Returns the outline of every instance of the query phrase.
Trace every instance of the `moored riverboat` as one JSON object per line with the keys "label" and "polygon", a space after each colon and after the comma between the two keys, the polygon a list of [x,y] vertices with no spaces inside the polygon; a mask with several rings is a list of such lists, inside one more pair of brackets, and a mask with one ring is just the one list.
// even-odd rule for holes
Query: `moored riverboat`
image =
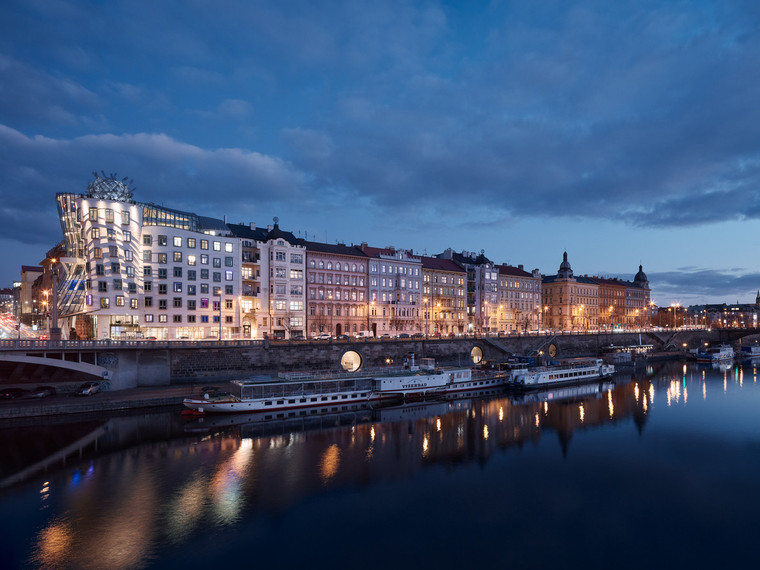
{"label": "moored riverboat", "polygon": [[575,384],[612,376],[616,370],[613,364],[605,364],[601,358],[593,358],[591,359],[574,359],[555,364],[521,370],[514,373],[510,379],[509,384],[515,387],[523,389],[542,387],[550,385]]}
{"label": "moored riverboat", "polygon": [[721,345],[716,347],[712,347],[705,350],[701,350],[697,351],[696,358],[697,362],[702,363],[710,363],[731,361],[734,357],[734,349],[729,345]]}

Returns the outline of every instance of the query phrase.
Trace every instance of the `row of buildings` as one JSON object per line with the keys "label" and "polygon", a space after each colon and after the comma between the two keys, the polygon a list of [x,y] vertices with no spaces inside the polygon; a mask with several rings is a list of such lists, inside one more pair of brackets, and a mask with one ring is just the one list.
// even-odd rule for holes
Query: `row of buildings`
{"label": "row of buildings", "polygon": [[423,256],[404,249],[313,242],[301,239],[280,228],[276,217],[273,225],[236,224],[148,203],[135,202],[126,180],[97,175],[84,194],[59,193],[56,197],[64,239],[47,253],[40,265],[22,267],[22,310],[40,329],[52,329],[57,322],[63,338],[249,339],[310,337],[322,334],[374,336],[408,334],[510,333],[543,329],[578,330],[648,325],[650,288],[641,266],[633,281],[574,275],[566,254],[556,275],[544,276],[539,271],[495,263],[481,253],[446,251],[434,256]]}

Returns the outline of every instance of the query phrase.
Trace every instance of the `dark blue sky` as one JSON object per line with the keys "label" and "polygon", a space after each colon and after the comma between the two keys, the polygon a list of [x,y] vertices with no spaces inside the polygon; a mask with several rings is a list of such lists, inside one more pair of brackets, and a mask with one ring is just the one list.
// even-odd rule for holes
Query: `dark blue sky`
{"label": "dark blue sky", "polygon": [[134,178],[135,198],[239,222],[266,224],[278,215],[281,226],[311,239],[398,246],[432,254],[448,248],[484,251],[492,259],[555,273],[566,249],[575,272],[632,278],[641,262],[651,281],[656,303],[752,300],[760,284],[757,261],[760,163],[760,2],[543,1],[434,3],[428,2],[183,1],[179,2],[5,0],[0,7],[0,247],[3,251],[0,285],[17,278],[20,264],[36,264],[61,236],[53,198],[57,191],[83,192],[96,169]]}

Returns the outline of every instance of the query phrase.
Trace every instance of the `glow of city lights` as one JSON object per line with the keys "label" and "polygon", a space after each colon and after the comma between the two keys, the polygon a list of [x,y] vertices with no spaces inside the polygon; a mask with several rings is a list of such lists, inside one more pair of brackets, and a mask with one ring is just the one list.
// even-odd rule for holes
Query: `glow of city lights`
{"label": "glow of city lights", "polygon": [[73,533],[69,524],[65,522],[57,522],[44,529],[39,533],[35,549],[34,559],[39,565],[39,567],[50,568],[57,568],[67,566],[66,562],[71,554],[71,548],[73,540]]}
{"label": "glow of city lights", "polygon": [[441,422],[440,418],[436,418],[436,431],[439,432],[441,431]]}
{"label": "glow of city lights", "polygon": [[612,391],[608,389],[608,405],[609,413],[610,417],[613,417],[614,413],[614,406],[612,398]]}
{"label": "glow of city lights", "polygon": [[544,413],[547,414],[548,414],[548,401],[545,401],[544,404]]}
{"label": "glow of city lights", "polygon": [[374,425],[372,425],[370,431],[370,440],[373,444],[374,443],[375,437],[375,430]]}
{"label": "glow of city lights", "polygon": [[648,399],[646,395],[645,395],[643,399],[643,411],[646,413],[648,409]]}
{"label": "glow of city lights", "polygon": [[327,448],[323,454],[320,463],[320,471],[323,482],[323,484],[327,484],[337,473],[340,465],[340,450],[336,444],[333,444]]}
{"label": "glow of city lights", "polygon": [[638,383],[635,383],[634,386],[634,392],[635,400],[637,401],[639,400],[640,392],[639,388]]}
{"label": "glow of city lights", "polygon": [[503,421],[504,415],[504,410],[502,405],[501,407],[500,405],[498,418],[500,422]]}
{"label": "glow of city lights", "polygon": [[489,432],[488,427],[489,426],[485,425],[483,427],[483,438],[484,440],[488,440],[489,436]]}
{"label": "glow of city lights", "polygon": [[536,413],[535,416],[535,425],[537,428],[540,427],[540,418],[538,413]]}
{"label": "glow of city lights", "polygon": [[423,443],[422,447],[423,451],[423,457],[427,457],[429,450],[429,440],[427,435],[426,434],[423,438]]}
{"label": "glow of city lights", "polygon": [[702,386],[702,390],[703,400],[707,399],[706,398],[706,383],[703,382]]}
{"label": "glow of city lights", "polygon": [[585,419],[585,412],[584,405],[581,403],[579,407],[579,413],[580,421],[583,423]]}

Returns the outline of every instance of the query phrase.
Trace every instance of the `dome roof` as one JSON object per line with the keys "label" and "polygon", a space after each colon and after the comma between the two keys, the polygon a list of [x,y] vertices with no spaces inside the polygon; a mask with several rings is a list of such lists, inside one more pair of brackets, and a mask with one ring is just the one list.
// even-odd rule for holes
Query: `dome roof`
{"label": "dome roof", "polygon": [[563,260],[560,266],[558,273],[558,277],[567,279],[573,277],[573,272],[570,264],[567,257],[567,252],[563,252]]}
{"label": "dome roof", "polygon": [[642,265],[639,265],[639,269],[638,273],[634,276],[634,284],[644,286],[648,286],[648,279],[646,275],[643,271]]}
{"label": "dome roof", "polygon": [[102,199],[107,199],[128,202],[132,200],[133,195],[128,183],[126,177],[121,180],[116,180],[116,173],[106,177],[105,172],[101,178],[96,172],[92,172],[96,179],[87,185],[87,193],[88,197]]}

